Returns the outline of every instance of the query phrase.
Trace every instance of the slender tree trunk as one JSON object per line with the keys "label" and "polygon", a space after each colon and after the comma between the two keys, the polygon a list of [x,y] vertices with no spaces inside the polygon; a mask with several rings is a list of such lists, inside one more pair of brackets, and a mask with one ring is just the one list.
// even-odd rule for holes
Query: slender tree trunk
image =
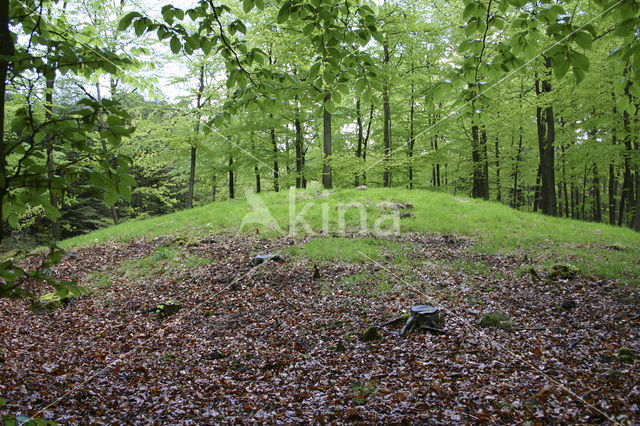
{"label": "slender tree trunk", "polygon": [[[384,152],[384,160],[383,185],[385,187],[390,187],[392,178],[390,165],[391,157],[391,117],[390,112],[389,89],[389,84],[387,81],[384,86],[382,95],[383,99],[383,130]],[[389,61],[389,51],[388,46],[384,43],[383,48],[384,55],[383,58],[383,64],[388,65]]]}
{"label": "slender tree trunk", "polygon": [[302,132],[302,128],[300,118],[300,109],[297,97],[295,98],[296,108],[296,115],[294,124],[295,128],[295,144],[296,166],[296,188],[301,189],[303,186],[303,181],[304,149],[304,136]]}
{"label": "slender tree trunk", "polygon": [[499,202],[501,202],[501,189],[500,162],[499,145],[499,141],[498,137],[496,137],[495,142],[495,158],[496,170],[497,200]]}
{"label": "slender tree trunk", "polygon": [[539,165],[538,167],[536,180],[534,196],[534,201],[533,212],[537,212],[539,207],[541,203],[541,190],[540,192],[541,187],[540,183],[541,179],[541,166]]}
{"label": "slender tree trunk", "polygon": [[256,187],[256,193],[260,193],[261,191],[261,179],[258,166],[256,165],[254,168],[255,177]]}
{"label": "slender tree trunk", "polygon": [[197,154],[195,145],[190,148],[190,169],[188,184],[188,189],[186,207],[191,208],[193,207],[194,189],[195,180],[196,162],[196,156]]}
{"label": "slender tree trunk", "polygon": [[522,126],[520,129],[519,140],[512,172],[513,178],[513,186],[512,205],[515,209],[519,209],[519,199],[520,201],[519,192],[519,164],[521,160],[522,144],[523,140],[522,131]]}
{"label": "slender tree trunk", "polygon": [[[539,106],[536,110],[536,117],[538,136],[540,163],[541,187],[540,191],[541,209],[543,214],[555,216],[557,212],[555,185],[554,145],[555,137],[555,128],[553,107],[550,105],[544,108]],[[538,96],[551,92],[552,88],[550,79],[551,65],[551,57],[545,57],[545,66],[547,70],[542,81],[536,78],[535,87]]]}
{"label": "slender tree trunk", "polygon": [[[330,163],[330,159],[332,151],[332,122],[331,124],[332,117],[325,105],[323,120],[323,147],[324,155],[322,177],[323,185],[325,189],[332,189],[332,171]],[[331,95],[329,92],[325,97],[325,103],[331,99]]]}
{"label": "slender tree trunk", "polygon": [[[608,184],[609,194],[609,222],[612,226],[616,224],[616,200],[618,184],[615,164],[612,160],[609,165],[609,180]],[[612,129],[612,145],[617,145],[617,127],[614,122]],[[613,109],[613,115],[614,119],[618,115],[617,111],[615,93],[612,91]]]}
{"label": "slender tree trunk", "polygon": [[216,181],[217,179],[216,174],[213,174],[212,179],[212,184],[211,191],[212,201],[215,202],[216,200],[216,196],[217,188]]}
{"label": "slender tree trunk", "polygon": [[614,163],[613,162],[609,164],[609,180],[608,184],[609,210],[609,223],[614,226],[616,222],[616,199],[618,182],[617,182]]}
{"label": "slender tree trunk", "polygon": [[[46,157],[49,199],[50,203],[54,208],[58,209],[58,201],[56,193],[53,187],[55,165],[53,156],[54,154],[54,141],[52,137],[47,142]],[[53,95],[55,88],[55,70],[53,70],[51,77],[47,78],[46,82],[45,105],[45,119],[50,123],[53,119]],[[56,219],[52,221],[52,236],[54,241],[60,240],[61,232],[59,220]]]}
{"label": "slender tree trunk", "polygon": [[[357,131],[357,135],[356,158],[358,159],[362,158],[362,148],[364,136],[364,131],[361,113],[361,108],[360,99],[356,99],[356,113]],[[357,187],[360,185],[360,172],[356,170],[354,180],[354,186]]]}
{"label": "slender tree trunk", "polygon": [[413,82],[411,85],[411,91],[410,114],[410,123],[408,145],[409,169],[409,189],[413,189],[413,159],[415,139],[414,134],[414,119],[415,97],[415,90]]}
{"label": "slender tree trunk", "polygon": [[[275,128],[272,126],[270,130],[270,137],[272,145],[273,153],[273,183],[275,192],[279,192],[279,162],[278,160],[279,154],[275,132]],[[273,119],[273,114],[269,114],[272,121]]]}
{"label": "slender tree trunk", "polygon": [[203,103],[202,99],[204,90],[204,83],[205,65],[201,64],[199,71],[199,85],[196,97],[197,118],[194,129],[195,137],[194,144],[191,148],[190,153],[190,171],[188,185],[188,190],[186,207],[192,209],[193,205],[196,165],[196,154],[197,145],[200,129],[201,110],[203,106]]}
{"label": "slender tree trunk", "polygon": [[633,223],[633,228],[636,232],[640,232],[640,185],[637,185],[637,192],[635,210],[635,217]]}
{"label": "slender tree trunk", "polygon": [[565,217],[569,217],[569,201],[567,191],[566,165],[565,153],[565,149],[564,145],[561,145],[560,148],[562,152],[562,186],[564,195],[565,213]]}
{"label": "slender tree trunk", "polygon": [[472,197],[475,198],[489,199],[488,174],[488,170],[486,144],[487,138],[485,129],[480,129],[477,124],[473,124],[471,129],[472,133],[472,164],[473,168],[472,181]]}
{"label": "slender tree trunk", "polygon": [[600,185],[600,181],[597,164],[594,161],[593,166],[594,179],[593,181],[594,199],[595,197],[594,203],[593,220],[596,222],[601,222],[602,220],[601,202]]}
{"label": "slender tree trunk", "polygon": [[5,104],[6,82],[9,64],[8,60],[14,53],[14,47],[9,28],[9,0],[0,2],[0,242],[2,242],[4,234],[4,224],[3,215],[4,199],[7,195],[8,185],[6,170],[6,142],[4,138],[5,132]]}
{"label": "slender tree trunk", "polygon": [[[369,114],[369,118],[366,132],[365,137],[363,143],[363,149],[362,154],[363,164],[366,164],[366,159],[367,153],[368,143],[371,133],[371,129],[373,118],[374,109],[374,105],[373,101],[371,101]],[[362,173],[362,183],[366,185],[367,180],[366,175],[366,168]]]}
{"label": "slender tree trunk", "polygon": [[628,210],[628,206],[631,202],[632,183],[631,166],[630,161],[632,146],[631,148],[630,123],[630,116],[625,110],[623,114],[624,142],[625,147],[624,156],[624,169],[622,190],[619,208],[618,226],[622,226],[624,222],[628,224],[628,217],[626,221],[624,220]]}
{"label": "slender tree trunk", "polygon": [[585,210],[586,202],[587,184],[588,168],[586,164],[585,164],[583,176],[583,193],[581,211],[581,218],[582,220],[586,220]]}
{"label": "slender tree trunk", "polygon": [[230,154],[229,159],[229,169],[228,173],[229,179],[228,178],[229,192],[229,198],[234,200],[235,196],[234,173],[233,166],[233,158]]}

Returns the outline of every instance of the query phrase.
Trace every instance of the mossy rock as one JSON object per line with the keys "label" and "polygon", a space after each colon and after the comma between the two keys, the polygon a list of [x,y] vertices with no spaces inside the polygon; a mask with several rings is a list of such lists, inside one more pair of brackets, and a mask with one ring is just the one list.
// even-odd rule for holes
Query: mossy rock
{"label": "mossy rock", "polygon": [[620,361],[624,363],[632,364],[634,363],[634,359],[632,356],[628,355],[620,355],[619,358]]}
{"label": "mossy rock", "polygon": [[556,264],[551,267],[549,271],[548,278],[555,281],[555,280],[562,279],[566,280],[575,278],[579,274],[579,269],[572,265],[568,264]]}
{"label": "mossy rock", "polygon": [[364,330],[360,336],[360,340],[364,342],[368,342],[376,340],[381,340],[382,338],[382,334],[381,334],[376,326],[369,326]]}
{"label": "mossy rock", "polygon": [[335,351],[340,352],[344,352],[346,351],[346,347],[344,343],[341,341],[336,344]]}
{"label": "mossy rock", "polygon": [[632,350],[628,347],[624,346],[619,349],[617,353],[618,359],[622,362],[630,364],[634,364],[634,356]]}
{"label": "mossy rock", "polygon": [[479,325],[484,328],[492,328],[509,329],[513,327],[513,323],[508,315],[502,312],[494,312],[483,315]]}

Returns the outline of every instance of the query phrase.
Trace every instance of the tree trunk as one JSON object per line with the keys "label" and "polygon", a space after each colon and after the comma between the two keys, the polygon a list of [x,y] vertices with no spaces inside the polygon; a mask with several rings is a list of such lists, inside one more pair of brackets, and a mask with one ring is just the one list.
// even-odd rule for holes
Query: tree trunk
{"label": "tree trunk", "polygon": [[640,232],[640,185],[637,185],[637,192],[635,210],[635,217],[633,223],[633,229],[638,232]]}
{"label": "tree trunk", "polygon": [[472,178],[472,197],[475,198],[489,199],[488,174],[488,170],[486,144],[487,139],[486,132],[483,128],[482,131],[477,124],[472,124],[472,165],[473,169]]}
{"label": "tree trunk", "polygon": [[[362,148],[364,136],[364,131],[362,119],[361,114],[361,106],[359,98],[356,101],[356,109],[357,135],[356,158],[362,158]],[[360,171],[355,171],[354,186],[357,187],[360,185]]]}
{"label": "tree trunk", "polygon": [[593,169],[594,177],[593,184],[594,196],[595,200],[594,201],[593,220],[596,222],[602,222],[601,202],[600,185],[600,181],[597,164],[593,162]]}
{"label": "tree trunk", "polygon": [[413,189],[413,159],[415,139],[414,134],[414,118],[415,98],[414,93],[415,91],[413,83],[411,85],[411,91],[410,114],[410,123],[408,143],[409,171],[409,189]]}
{"label": "tree trunk", "polygon": [[194,188],[195,179],[196,163],[196,147],[192,146],[190,150],[190,171],[188,183],[188,190],[186,204],[186,208],[193,208]]}
{"label": "tree trunk", "polygon": [[9,64],[8,60],[14,53],[14,47],[9,28],[9,0],[0,2],[0,241],[1,243],[4,235],[4,226],[3,213],[4,199],[7,195],[8,185],[6,171],[6,157],[7,153],[6,144],[4,137],[5,133],[5,104],[6,82]]}
{"label": "tree trunk", "polygon": [[586,220],[585,209],[586,203],[587,183],[588,169],[586,164],[584,168],[583,179],[583,194],[582,201],[581,214],[581,218],[582,220]]}
{"label": "tree trunk", "polygon": [[216,182],[216,176],[217,175],[213,174],[212,179],[212,184],[211,191],[212,201],[215,202],[216,200],[216,193],[217,189]]}
{"label": "tree trunk", "polygon": [[196,166],[196,152],[198,139],[200,128],[201,109],[202,109],[204,103],[202,100],[204,89],[204,81],[205,65],[201,64],[199,71],[199,85],[196,97],[197,118],[194,129],[195,137],[194,144],[191,148],[190,165],[190,172],[188,184],[188,190],[186,208],[192,208],[193,206],[194,189]]}
{"label": "tree trunk", "polygon": [[[371,133],[371,128],[373,119],[374,107],[373,99],[371,102],[369,115],[369,119],[365,136],[363,143],[363,148],[362,155],[363,163],[367,164],[366,163],[366,159],[367,153],[368,143]],[[362,183],[366,185],[367,180],[366,177],[366,168],[362,173]]]}
{"label": "tree trunk", "polygon": [[228,181],[229,189],[229,198],[234,200],[235,196],[234,180],[233,161],[233,157],[229,155],[229,183]]}
{"label": "tree trunk", "polygon": [[[270,138],[272,143],[273,153],[273,178],[274,182],[273,183],[275,192],[279,192],[279,171],[278,150],[274,127],[271,127],[270,132]],[[273,119],[273,114],[270,114],[271,119]]]}
{"label": "tree trunk", "polygon": [[296,98],[296,115],[294,123],[295,129],[295,144],[296,166],[296,188],[299,189],[303,188],[302,181],[303,183],[304,147],[304,140],[300,118],[300,109],[297,97]]}
{"label": "tree trunk", "polygon": [[[331,134],[332,130],[331,115],[325,105],[324,109],[323,124],[323,147],[324,155],[322,177],[323,185],[325,189],[332,189],[332,171],[330,163],[329,164],[332,151],[332,136]],[[331,95],[329,92],[325,97],[325,103],[331,99]]]}
{"label": "tree trunk", "polygon": [[[49,200],[51,205],[56,209],[58,209],[58,202],[56,193],[53,187],[54,175],[55,167],[53,155],[54,155],[54,141],[51,137],[47,142],[46,157],[48,184]],[[46,121],[51,122],[53,119],[53,94],[55,87],[55,70],[52,70],[52,76],[46,79],[45,108],[45,117]],[[59,221],[56,219],[52,221],[52,238],[55,242],[60,239],[61,233],[60,225]]]}
{"label": "tree trunk", "polygon": [[540,183],[541,179],[541,166],[539,165],[538,167],[535,186],[533,212],[537,212],[541,204],[541,190],[540,192],[541,187]]}
{"label": "tree trunk", "polygon": [[[565,213],[565,217],[569,217],[569,202],[567,190],[566,166],[565,151],[564,145],[561,145],[560,148],[562,152],[562,187],[564,195]],[[559,195],[562,196],[562,193]]]}
{"label": "tree trunk", "polygon": [[495,158],[496,170],[497,200],[499,202],[501,202],[501,190],[500,177],[501,179],[500,172],[500,166],[499,145],[499,141],[498,137],[496,137],[495,142]]}
{"label": "tree trunk", "polygon": [[[541,209],[543,214],[555,216],[557,212],[555,185],[554,155],[555,125],[552,104],[544,108],[539,106],[536,110],[536,117],[538,137],[541,184],[540,193]],[[552,89],[550,78],[551,66],[551,57],[545,57],[545,66],[547,70],[545,73],[545,78],[541,81],[536,78],[535,85],[536,94],[540,96],[546,93],[550,93]]]}
{"label": "tree trunk", "polygon": [[[390,112],[389,91],[389,86],[388,82],[385,82],[382,95],[383,99],[383,130],[384,152],[384,158],[383,187],[391,187],[391,172],[390,168],[391,152],[391,128],[390,130],[391,122]],[[388,46],[384,43],[383,48],[384,55],[383,60],[383,64],[388,64],[389,60],[389,51]]]}
{"label": "tree trunk", "polygon": [[[624,223],[631,227],[633,226],[629,216],[629,211],[633,201],[633,185],[631,169],[631,157],[633,157],[631,139],[631,118],[626,109],[623,113],[624,147],[625,145],[624,158],[624,174],[621,201],[620,201],[618,225],[620,226]],[[633,100],[629,90],[629,82],[624,90],[625,96],[627,96],[630,102]],[[626,78],[629,70],[625,67],[624,76]]]}

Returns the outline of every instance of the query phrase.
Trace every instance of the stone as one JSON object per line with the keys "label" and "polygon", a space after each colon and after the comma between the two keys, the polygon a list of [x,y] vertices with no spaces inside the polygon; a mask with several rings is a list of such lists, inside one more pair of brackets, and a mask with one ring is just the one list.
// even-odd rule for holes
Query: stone
{"label": "stone", "polygon": [[563,309],[569,311],[575,308],[577,305],[575,301],[570,299],[567,299],[562,302],[561,307]]}
{"label": "stone", "polygon": [[354,188],[357,190],[368,190],[368,186],[366,185],[361,185]]}
{"label": "stone", "polygon": [[572,265],[566,264],[554,264],[550,269],[548,276],[549,279],[554,281],[559,279],[566,280],[572,279],[576,277],[579,272],[578,268]]}
{"label": "stone", "polygon": [[218,360],[226,357],[226,355],[222,352],[221,351],[216,349],[217,350],[215,350],[208,354],[203,356],[204,359],[209,360]]}
{"label": "stone", "polygon": [[283,257],[277,254],[269,253],[257,255],[250,259],[248,265],[254,267],[259,265],[267,261],[275,261],[281,263],[285,261]]}

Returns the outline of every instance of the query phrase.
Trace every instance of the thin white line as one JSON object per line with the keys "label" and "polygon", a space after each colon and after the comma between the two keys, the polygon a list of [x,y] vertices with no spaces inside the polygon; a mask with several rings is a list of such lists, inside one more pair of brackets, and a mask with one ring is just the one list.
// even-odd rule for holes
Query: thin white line
{"label": "thin white line", "polygon": [[[582,403],[600,413],[615,424],[620,424],[616,420],[611,417],[592,404],[588,402],[578,395],[566,387],[549,376],[542,370],[530,363],[519,355],[499,343],[495,339],[488,342],[499,347],[498,348],[506,352],[516,359],[518,359],[531,368],[539,373],[547,379],[557,385],[557,386]],[[372,262],[400,281],[405,283],[409,288],[413,288],[407,281],[393,272],[377,261],[359,250],[355,250],[367,260]],[[448,313],[461,320],[465,320],[460,315],[456,315],[450,309]],[[486,340],[487,336],[483,333],[479,333],[481,337]],[[480,331],[479,327],[474,325],[473,327]]]}
{"label": "thin white line", "polygon": [[[590,20],[581,26],[534,57],[516,69],[508,73],[493,84],[477,95],[449,113],[443,118],[414,136],[414,139],[420,136],[433,128],[439,124],[455,115],[462,109],[485,93],[497,86],[512,75],[528,65],[540,56],[545,54],[551,49],[564,41],[577,32],[581,30],[592,22],[609,12],[624,0],[620,0],[611,6],[603,12]],[[381,162],[391,158],[393,154],[406,148],[406,144],[402,144],[400,147],[386,155],[369,166],[358,174],[362,175]],[[420,153],[414,156],[417,157],[430,154],[428,153]]]}

